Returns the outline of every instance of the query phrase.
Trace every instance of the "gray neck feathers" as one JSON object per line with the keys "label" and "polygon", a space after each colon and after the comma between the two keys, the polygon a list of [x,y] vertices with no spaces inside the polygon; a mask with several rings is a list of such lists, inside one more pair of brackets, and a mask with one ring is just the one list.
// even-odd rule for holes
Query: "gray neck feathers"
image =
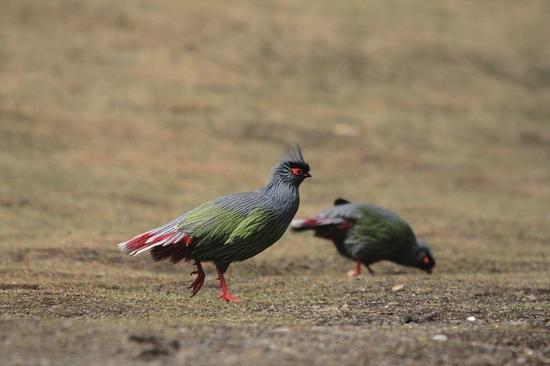
{"label": "gray neck feathers", "polygon": [[299,194],[298,187],[290,173],[286,172],[287,169],[282,164],[278,164],[273,168],[270,179],[266,185],[259,190],[275,200],[284,204],[297,204],[299,201]]}

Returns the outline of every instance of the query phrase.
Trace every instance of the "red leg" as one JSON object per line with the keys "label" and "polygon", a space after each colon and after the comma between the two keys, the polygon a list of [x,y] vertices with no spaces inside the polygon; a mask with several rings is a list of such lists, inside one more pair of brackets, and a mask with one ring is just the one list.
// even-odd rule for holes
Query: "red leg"
{"label": "red leg", "polygon": [[224,277],[224,273],[216,266],[216,267],[218,274],[219,284],[221,292],[220,293],[219,298],[223,299],[229,302],[239,302],[239,300],[235,297],[231,295],[230,295],[228,287]]}
{"label": "red leg", "polygon": [[192,289],[192,293],[191,297],[195,296],[197,294],[204,284],[205,274],[202,268],[200,261],[195,261],[195,264],[197,268],[198,269],[190,273],[192,274],[190,275],[197,274],[197,276],[194,281],[194,282],[188,287]]}
{"label": "red leg", "polygon": [[357,260],[355,269],[348,272],[348,276],[353,277],[357,277],[361,275],[361,262],[358,261]]}

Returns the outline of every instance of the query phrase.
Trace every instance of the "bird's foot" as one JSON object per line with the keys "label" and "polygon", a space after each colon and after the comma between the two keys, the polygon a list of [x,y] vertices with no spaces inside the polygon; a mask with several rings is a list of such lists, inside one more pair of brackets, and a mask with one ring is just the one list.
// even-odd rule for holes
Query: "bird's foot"
{"label": "bird's foot", "polygon": [[224,291],[220,292],[219,298],[224,300],[228,302],[239,303],[240,301],[237,297],[230,295],[229,292],[222,292]]}
{"label": "bird's foot", "polygon": [[191,276],[192,275],[196,274],[197,276],[194,281],[188,288],[192,289],[192,293],[191,297],[195,296],[197,294],[204,284],[205,276],[201,263],[199,261],[195,261],[195,265],[197,266],[197,270],[191,272]]}
{"label": "bird's foot", "polygon": [[[359,277],[361,274],[361,262],[357,262],[356,265],[355,269],[347,272],[348,277],[352,278],[357,277]],[[368,266],[367,267],[368,269]]]}
{"label": "bird's foot", "polygon": [[356,278],[361,276],[361,272],[357,272],[356,270],[350,270],[347,272],[347,276],[351,278]]}
{"label": "bird's foot", "polygon": [[233,296],[229,294],[229,289],[225,280],[224,274],[217,265],[217,271],[219,276],[218,278],[219,282],[220,292],[219,298],[222,299],[226,300],[227,302],[231,302],[238,303],[239,299],[238,298]]}

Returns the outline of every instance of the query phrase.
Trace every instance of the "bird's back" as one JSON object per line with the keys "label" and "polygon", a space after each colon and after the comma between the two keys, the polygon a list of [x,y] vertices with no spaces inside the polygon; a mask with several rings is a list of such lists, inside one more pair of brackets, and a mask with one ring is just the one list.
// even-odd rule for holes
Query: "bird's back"
{"label": "bird's back", "polygon": [[400,257],[405,253],[409,253],[408,249],[416,244],[416,239],[414,233],[406,221],[394,213],[379,206],[368,204],[357,204],[356,211],[360,217],[349,231],[344,243],[346,249],[352,257],[362,259],[364,263],[373,263],[380,260],[391,260],[399,262]]}

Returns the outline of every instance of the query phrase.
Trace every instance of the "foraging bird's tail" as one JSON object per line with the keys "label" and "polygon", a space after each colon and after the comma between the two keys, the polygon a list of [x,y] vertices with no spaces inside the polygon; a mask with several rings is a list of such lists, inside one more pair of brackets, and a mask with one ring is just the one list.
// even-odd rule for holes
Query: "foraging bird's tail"
{"label": "foraging bird's tail", "polygon": [[348,231],[354,224],[356,220],[353,214],[353,207],[350,207],[350,202],[342,198],[338,198],[334,202],[335,207],[316,216],[310,218],[293,220],[290,225],[291,229],[296,232],[309,230],[313,230],[316,236],[335,241],[342,241],[346,236]]}
{"label": "foraging bird's tail", "polygon": [[[190,245],[192,241],[192,236],[189,234],[182,231],[178,230],[178,221],[174,220],[168,224],[138,235],[127,241],[118,244],[119,249],[123,252],[130,255],[136,255],[153,248],[158,248],[156,251],[157,253],[169,251],[175,248],[175,244],[183,244],[183,248]],[[166,258],[158,258],[162,260]]]}
{"label": "foraging bird's tail", "polygon": [[331,226],[338,225],[342,223],[342,218],[319,218],[313,217],[315,218],[297,219],[293,220],[290,225],[291,229],[296,232],[310,230],[316,230],[329,227]]}
{"label": "foraging bird's tail", "polygon": [[291,222],[290,226],[293,231],[315,230],[318,235],[318,231],[332,227],[337,226],[342,230],[348,230],[351,226],[351,220],[347,217],[352,215],[345,215],[346,211],[341,212],[335,211],[339,206],[342,207],[349,206],[350,201],[342,198],[337,198],[334,202],[335,210],[330,210],[315,217],[303,219],[296,219]]}

